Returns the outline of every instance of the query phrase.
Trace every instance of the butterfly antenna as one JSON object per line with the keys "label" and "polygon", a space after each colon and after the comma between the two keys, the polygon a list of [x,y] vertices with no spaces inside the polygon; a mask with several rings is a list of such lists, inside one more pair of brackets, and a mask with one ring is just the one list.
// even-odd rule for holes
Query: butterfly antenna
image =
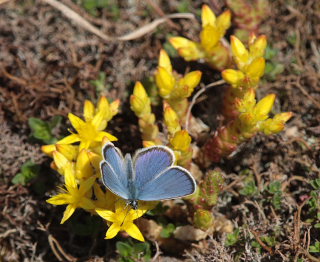
{"label": "butterfly antenna", "polygon": [[121,224],[121,227],[123,225],[126,218],[130,210],[130,206],[129,203],[127,203],[124,209],[125,209],[129,208],[126,213],[126,214]]}

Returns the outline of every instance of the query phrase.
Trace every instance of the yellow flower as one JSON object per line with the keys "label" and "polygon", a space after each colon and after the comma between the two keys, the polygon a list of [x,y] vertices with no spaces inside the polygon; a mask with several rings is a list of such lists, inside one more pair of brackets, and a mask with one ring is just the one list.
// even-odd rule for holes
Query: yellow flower
{"label": "yellow flower", "polygon": [[70,121],[72,125],[78,133],[74,133],[68,136],[57,142],[59,144],[71,144],[76,142],[80,142],[79,150],[81,151],[84,148],[94,147],[102,141],[103,137],[107,137],[111,141],[116,141],[117,138],[108,133],[103,131],[106,127],[108,122],[113,116],[117,111],[118,101],[115,101],[113,106],[111,107],[105,97],[102,97],[99,102],[95,114],[93,104],[89,101],[85,101],[84,111],[84,115],[85,121],[71,113],[70,112],[68,116]]}
{"label": "yellow flower", "polygon": [[41,146],[41,148],[42,152],[46,154],[51,157],[52,157],[53,150],[54,151],[56,151],[57,150],[55,145],[53,144],[49,145],[45,145]]}
{"label": "yellow flower", "polygon": [[179,100],[189,97],[192,93],[194,89],[200,82],[202,73],[199,71],[194,71],[187,74],[183,77],[179,76],[179,75],[172,71],[172,66],[168,55],[165,50],[161,50],[159,58],[159,65],[155,75],[156,82],[159,89],[159,93],[164,99]]}
{"label": "yellow flower", "polygon": [[134,87],[133,94],[132,96],[131,94],[130,100],[131,108],[135,113],[138,117],[142,117],[144,115],[150,114],[151,112],[151,103],[150,98],[149,98],[145,89],[141,83],[141,82],[137,81]]}
{"label": "yellow flower", "polygon": [[220,70],[224,69],[229,63],[229,56],[228,51],[221,41],[226,31],[231,25],[231,11],[226,11],[217,18],[208,5],[203,5],[202,10],[201,16],[202,22],[202,30],[200,34],[200,43],[194,42],[182,37],[174,37],[169,39],[170,42],[182,57],[187,61],[196,60],[204,58],[211,66]]}
{"label": "yellow flower", "polygon": [[181,127],[179,123],[179,119],[177,114],[176,113],[170,106],[168,103],[164,102],[164,120],[167,127],[168,131],[171,136],[173,136],[176,132],[181,130]]}
{"label": "yellow flower", "polygon": [[275,115],[272,119],[268,119],[262,123],[261,127],[261,131],[263,131],[266,135],[275,134],[280,132],[284,129],[285,125],[286,122],[292,117],[293,113],[291,112],[286,112]]}
{"label": "yellow flower", "polygon": [[227,69],[223,71],[222,72],[222,76],[224,80],[234,86],[238,85],[240,83],[244,80],[245,76],[241,71],[232,69]]}
{"label": "yellow flower", "polygon": [[95,154],[85,149],[82,149],[79,154],[76,161],[75,166],[75,177],[80,180],[83,180],[92,177],[94,174],[94,170],[93,170],[91,161],[89,154]]}
{"label": "yellow flower", "polygon": [[50,198],[47,202],[54,205],[62,205],[67,204],[67,206],[62,219],[60,224],[62,224],[74,213],[75,209],[79,207],[88,210],[95,208],[93,201],[87,196],[89,191],[92,187],[97,177],[91,177],[85,180],[80,181],[78,186],[76,182],[75,172],[75,168],[73,163],[69,163],[65,169],[65,186],[66,190],[62,189],[64,192]]}
{"label": "yellow flower", "polygon": [[240,113],[251,112],[252,112],[254,107],[256,104],[255,94],[255,90],[252,88],[251,88],[247,90],[242,99],[238,98],[235,98],[235,104],[237,109]]}
{"label": "yellow flower", "polygon": [[201,41],[201,45],[209,54],[211,53],[213,48],[217,45],[220,40],[224,35],[227,29],[230,27],[231,23],[231,12],[228,10],[221,14],[217,19],[211,9],[207,5],[203,5],[202,10],[202,26],[203,28],[200,34]]}
{"label": "yellow flower", "polygon": [[115,208],[115,212],[107,210],[100,209],[96,209],[96,212],[103,218],[108,221],[112,222],[112,224],[107,231],[105,239],[110,239],[116,236],[119,231],[125,231],[132,237],[140,241],[144,241],[144,238],[138,227],[132,221],[140,217],[150,208],[150,204],[140,204],[140,202],[137,210],[131,209],[130,205],[127,205],[125,201],[120,199],[116,201]]}
{"label": "yellow flower", "polygon": [[265,59],[263,58],[265,50],[267,44],[266,37],[263,35],[257,38],[253,33],[249,40],[249,50],[247,50],[243,43],[235,36],[231,36],[231,48],[234,60],[239,70],[227,69],[222,72],[222,76],[226,82],[230,83],[234,87],[256,87],[261,77],[264,73],[265,67]]}
{"label": "yellow flower", "polygon": [[185,152],[188,151],[191,143],[191,138],[187,131],[186,130],[183,130],[176,132],[173,138],[171,140],[170,138],[170,143],[172,146],[174,150]]}
{"label": "yellow flower", "polygon": [[186,61],[191,61],[200,59],[205,57],[205,54],[201,47],[199,43],[196,43],[183,37],[173,37],[169,39],[169,40],[173,47],[178,51],[179,55],[183,57]]}
{"label": "yellow flower", "polygon": [[79,147],[74,145],[64,144],[52,144],[50,145],[43,145],[41,148],[42,151],[46,154],[51,157],[53,157],[53,152],[56,151],[60,152],[62,154],[70,161],[75,160],[77,156],[79,149],[78,149]]}
{"label": "yellow flower", "polygon": [[66,158],[63,154],[58,151],[55,151],[51,154],[53,154],[54,166],[61,175],[64,175],[66,167],[72,162]]}
{"label": "yellow flower", "polygon": [[264,120],[268,118],[268,115],[272,109],[274,102],[276,97],[275,94],[270,94],[266,96],[257,103],[253,110],[253,113],[255,116],[256,121],[260,121]]}
{"label": "yellow flower", "polygon": [[93,187],[94,191],[94,194],[96,198],[96,200],[94,200],[95,207],[97,208],[111,210],[114,208],[114,205],[118,197],[112,193],[112,192],[107,189],[106,192],[103,192],[103,191],[98,183],[94,183]]}

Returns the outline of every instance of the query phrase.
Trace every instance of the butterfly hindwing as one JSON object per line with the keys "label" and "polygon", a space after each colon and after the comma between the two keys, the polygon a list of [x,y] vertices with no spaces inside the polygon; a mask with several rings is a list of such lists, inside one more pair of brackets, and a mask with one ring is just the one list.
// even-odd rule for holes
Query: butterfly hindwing
{"label": "butterfly hindwing", "polygon": [[190,173],[186,169],[177,166],[173,166],[168,168],[148,182],[140,189],[138,196],[138,200],[150,201],[154,201],[167,199],[171,199],[186,196],[195,193],[196,184],[194,179]]}
{"label": "butterfly hindwing", "polygon": [[162,172],[169,167],[174,163],[174,155],[172,151],[166,147],[162,146],[153,146],[141,150],[137,152],[134,158],[135,183],[138,190],[144,186],[147,183],[153,179]]}

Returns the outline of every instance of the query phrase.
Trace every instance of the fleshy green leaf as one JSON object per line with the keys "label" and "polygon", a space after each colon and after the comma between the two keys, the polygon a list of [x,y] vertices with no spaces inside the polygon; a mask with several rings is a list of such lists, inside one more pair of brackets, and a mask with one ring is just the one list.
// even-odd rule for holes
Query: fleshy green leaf
{"label": "fleshy green leaf", "polygon": [[27,162],[23,164],[21,168],[21,172],[16,175],[12,180],[12,183],[15,184],[20,184],[25,186],[27,184],[33,179],[38,176],[39,170],[40,170],[40,166],[36,164],[35,164],[31,161],[27,161]]}

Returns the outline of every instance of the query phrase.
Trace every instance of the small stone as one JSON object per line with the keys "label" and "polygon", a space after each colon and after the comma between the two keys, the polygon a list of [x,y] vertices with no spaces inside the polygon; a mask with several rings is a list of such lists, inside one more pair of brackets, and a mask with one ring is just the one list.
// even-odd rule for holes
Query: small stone
{"label": "small stone", "polygon": [[206,238],[207,236],[207,232],[204,231],[196,228],[190,225],[186,225],[186,226],[177,227],[175,231],[174,232],[174,237],[180,240],[189,241],[198,241]]}

